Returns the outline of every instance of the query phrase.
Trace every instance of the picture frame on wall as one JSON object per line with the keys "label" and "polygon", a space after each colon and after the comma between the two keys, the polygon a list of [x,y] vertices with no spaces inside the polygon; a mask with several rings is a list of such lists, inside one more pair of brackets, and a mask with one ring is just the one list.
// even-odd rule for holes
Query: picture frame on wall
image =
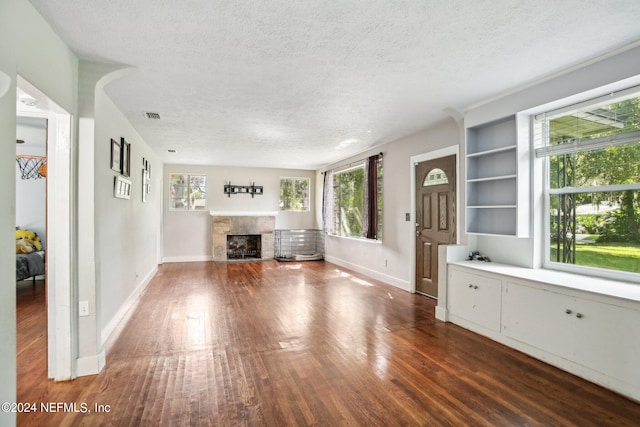
{"label": "picture frame on wall", "polygon": [[132,181],[123,177],[119,175],[114,178],[114,197],[122,199],[130,199],[131,193]]}
{"label": "picture frame on wall", "polygon": [[122,173],[122,162],[121,143],[111,138],[111,157],[110,155],[111,163],[111,169],[116,172]]}
{"label": "picture frame on wall", "polygon": [[147,201],[148,196],[150,192],[151,166],[149,161],[145,157],[142,160],[142,201],[143,203]]}
{"label": "picture frame on wall", "polygon": [[126,177],[130,177],[131,155],[131,144],[126,141],[124,137],[121,138],[122,168],[122,175]]}

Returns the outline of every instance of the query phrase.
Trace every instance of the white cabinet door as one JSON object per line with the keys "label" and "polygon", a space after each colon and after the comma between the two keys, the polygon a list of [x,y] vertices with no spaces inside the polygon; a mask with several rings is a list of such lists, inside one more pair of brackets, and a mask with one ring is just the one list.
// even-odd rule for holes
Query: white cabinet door
{"label": "white cabinet door", "polygon": [[458,316],[486,328],[499,332],[501,319],[501,304],[502,284],[501,280],[486,276],[470,273],[453,268],[449,268],[448,304],[448,308],[451,314]]}
{"label": "white cabinet door", "polygon": [[506,282],[503,310],[503,333],[509,337],[567,359],[572,359],[574,351],[574,339],[575,299],[568,296],[510,282]]}
{"label": "white cabinet door", "polygon": [[638,362],[640,355],[640,311],[589,300],[578,300],[578,312],[580,317],[576,319],[575,352],[575,361],[590,368],[627,383],[640,387],[640,366]]}

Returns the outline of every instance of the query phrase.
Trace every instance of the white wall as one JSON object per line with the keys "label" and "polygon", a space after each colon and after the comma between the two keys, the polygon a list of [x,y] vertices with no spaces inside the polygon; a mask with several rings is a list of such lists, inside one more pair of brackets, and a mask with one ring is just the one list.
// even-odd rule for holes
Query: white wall
{"label": "white wall", "polygon": [[[0,402],[16,402],[16,310],[15,301],[16,295],[14,283],[15,279],[15,246],[13,242],[15,235],[15,144],[0,144],[0,182],[6,183],[0,189],[0,259],[0,343]],[[0,141],[14,141],[16,134],[16,123],[15,119],[16,101],[15,71],[16,63],[14,46],[15,34],[15,15],[11,3],[3,1],[0,4],[0,72],[12,79],[11,85],[5,94],[0,94]],[[0,425],[15,426],[16,422],[15,414],[7,413],[0,413]]]}
{"label": "white wall", "polygon": [[[313,203],[315,199],[315,175],[314,171],[282,169],[181,165],[165,165],[163,180],[164,195],[163,204],[164,259],[168,262],[175,261],[211,260],[211,222],[210,211],[277,211],[276,229],[307,229],[315,227],[315,215]],[[207,176],[207,208],[201,212],[169,210],[169,182],[171,173],[203,174]],[[279,177],[309,177],[312,204],[310,212],[289,212],[278,211],[279,196]],[[259,186],[263,186],[264,195],[257,195],[253,198],[247,194],[226,196],[223,192],[225,181],[235,185],[249,185],[253,182]]]}
{"label": "white wall", "polygon": [[[46,230],[46,178],[32,179],[22,179],[19,167],[16,161],[15,167],[16,171],[16,225],[23,229],[29,229],[35,231],[40,238],[43,245],[45,244]],[[16,153],[25,155],[46,156],[46,119],[22,118],[17,125],[16,137],[25,141],[25,144],[16,144]]]}
{"label": "white wall", "polygon": [[[323,171],[337,167],[379,152],[383,153],[383,165],[384,169],[383,182],[383,232],[382,243],[363,239],[354,239],[331,236],[325,238],[325,251],[327,260],[370,276],[387,283],[409,291],[413,284],[411,276],[411,249],[415,242],[413,235],[415,220],[415,212],[411,212],[412,187],[410,158],[414,156],[431,152],[446,147],[459,145],[460,141],[459,125],[452,119],[448,119],[421,132],[389,143],[338,163],[326,166]],[[322,176],[319,171],[317,175],[316,196],[317,206],[321,206],[322,196]],[[316,212],[317,222],[316,228],[322,228],[320,209]],[[405,213],[410,213],[411,221],[406,221]]]}
{"label": "white wall", "polygon": [[[130,302],[130,297],[146,285],[156,271],[159,240],[160,213],[158,207],[158,200],[161,196],[161,189],[154,185],[146,203],[142,203],[142,161],[143,157],[149,160],[152,166],[152,181],[162,175],[163,167],[150,148],[103,91],[97,91],[95,102],[95,142],[94,183],[95,195],[96,302],[98,314],[98,328],[102,335],[114,328],[113,323],[119,321],[123,314],[122,307]],[[113,197],[114,179],[118,174],[110,169],[111,138],[119,141],[122,136],[131,144],[131,172],[132,190],[130,199],[121,199]]]}
{"label": "white wall", "polygon": [[[70,145],[62,149],[70,154],[63,163],[70,163],[68,172],[72,180],[66,196],[70,209],[68,214],[69,230],[65,235],[71,243],[78,241],[96,250],[95,266],[97,270],[90,286],[85,282],[93,265],[88,266],[86,275],[79,278],[79,252],[83,252],[83,248],[72,247],[70,256],[63,260],[71,270],[65,304],[72,316],[72,323],[78,321],[74,304],[79,294],[84,299],[88,293],[97,293],[99,320],[94,319],[91,327],[83,329],[83,323],[79,322],[78,351],[80,358],[85,351],[95,353],[100,344],[99,332],[123,311],[123,305],[155,270],[158,257],[161,212],[159,208],[160,192],[152,193],[148,203],[142,205],[140,193],[141,157],[151,158],[156,173],[162,174],[162,167],[146,145],[107,99],[96,99],[95,120],[95,159],[100,168],[95,180],[96,227],[95,236],[76,238],[78,219],[75,215],[84,208],[78,205],[78,182],[93,174],[93,167],[78,166],[78,121],[79,63],[74,55],[26,0],[5,0],[0,3],[0,70],[11,78],[12,85],[8,93],[0,99],[0,135],[4,141],[16,140],[16,80],[18,74],[72,116]],[[14,237],[16,222],[16,205],[15,144],[0,144],[0,174],[3,182],[0,209],[0,277],[2,285],[0,289],[0,360],[0,400],[9,402],[16,401],[15,324],[15,298]],[[133,196],[126,207],[112,200],[113,175],[108,166],[108,145],[110,137],[126,137],[132,144],[132,179],[134,183]],[[15,426],[15,414],[0,413],[0,425]],[[85,105],[94,105],[93,96],[87,96]],[[87,131],[88,126],[83,126],[83,134],[92,133]],[[92,92],[94,87],[82,88]],[[110,67],[98,67],[100,71]]]}
{"label": "white wall", "polygon": [[[0,99],[0,136],[3,141],[14,141],[16,134],[16,78],[18,73],[46,94],[67,111],[74,114],[76,109],[77,59],[51,29],[49,25],[38,15],[27,0],[5,0],[0,3],[0,70],[11,77],[12,85],[8,93]],[[16,146],[12,144],[0,144],[0,178],[4,184],[1,190],[0,227],[0,321],[0,401],[15,402],[16,385],[15,340],[15,249],[13,241],[15,236],[15,160]],[[15,414],[0,412],[0,425],[9,426],[15,425]],[[30,28],[27,33],[23,28]]]}

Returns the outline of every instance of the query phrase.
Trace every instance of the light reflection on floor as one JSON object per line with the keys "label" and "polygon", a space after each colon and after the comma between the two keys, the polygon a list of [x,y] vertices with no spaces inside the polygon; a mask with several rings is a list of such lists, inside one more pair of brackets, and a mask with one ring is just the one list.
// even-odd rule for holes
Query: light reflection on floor
{"label": "light reflection on floor", "polygon": [[185,321],[187,342],[192,345],[198,346],[206,343],[207,331],[206,325],[209,323],[209,310],[211,307],[205,295],[191,295],[188,300],[187,304],[186,319]]}
{"label": "light reflection on floor", "polygon": [[337,269],[333,271],[340,273],[340,277],[347,278],[357,284],[365,286],[373,286],[373,284],[365,280],[356,277],[346,272]]}

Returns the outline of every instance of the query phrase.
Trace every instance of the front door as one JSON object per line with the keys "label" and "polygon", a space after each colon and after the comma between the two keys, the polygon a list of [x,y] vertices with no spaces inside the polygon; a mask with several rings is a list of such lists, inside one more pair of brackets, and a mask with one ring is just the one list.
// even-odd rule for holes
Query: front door
{"label": "front door", "polygon": [[416,292],[432,297],[437,298],[438,294],[438,245],[455,243],[455,195],[456,183],[455,156],[449,156],[416,164],[415,176],[416,200]]}

